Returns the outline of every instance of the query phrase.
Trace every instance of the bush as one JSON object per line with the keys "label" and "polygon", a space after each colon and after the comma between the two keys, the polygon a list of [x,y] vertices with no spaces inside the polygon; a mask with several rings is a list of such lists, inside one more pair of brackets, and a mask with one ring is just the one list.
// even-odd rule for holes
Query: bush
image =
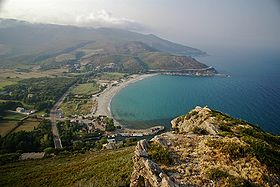
{"label": "bush", "polygon": [[208,146],[215,148],[219,150],[226,155],[229,155],[230,158],[235,159],[241,158],[247,156],[245,155],[249,155],[251,152],[250,148],[247,146],[243,146],[237,143],[233,142],[225,142],[221,140],[208,140],[206,144]]}
{"label": "bush", "polygon": [[55,153],[55,149],[52,147],[48,147],[43,150],[46,154],[50,154]]}
{"label": "bush", "polygon": [[168,150],[159,144],[157,143],[151,143],[151,144],[148,151],[148,156],[153,160],[158,163],[166,165],[170,165],[172,163],[172,159],[170,154]]}
{"label": "bush", "polygon": [[201,135],[207,135],[210,133],[208,131],[202,128],[196,126],[195,128],[194,126],[193,133]]}
{"label": "bush", "polygon": [[14,162],[18,160],[19,160],[19,158],[21,154],[19,153],[7,153],[9,154],[4,154],[0,155],[0,165],[4,165],[5,164]]}

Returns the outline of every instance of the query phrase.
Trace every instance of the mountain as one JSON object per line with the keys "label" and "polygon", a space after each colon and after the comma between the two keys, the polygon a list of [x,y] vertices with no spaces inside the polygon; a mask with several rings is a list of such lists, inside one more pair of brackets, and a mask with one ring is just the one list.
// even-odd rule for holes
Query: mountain
{"label": "mountain", "polygon": [[113,62],[113,71],[135,72],[139,72],[147,71],[151,69],[164,69],[171,70],[190,69],[197,69],[209,67],[197,61],[193,57],[207,54],[201,50],[168,41],[160,38],[152,34],[143,34],[120,29],[102,28],[90,28],[62,25],[46,24],[32,23],[11,19],[0,19],[0,58],[1,56],[0,66],[4,68],[12,68],[18,65],[24,66],[25,65],[40,65],[42,69],[57,68],[69,64],[78,63],[96,68],[105,68],[111,67]]}
{"label": "mountain", "polygon": [[134,163],[134,170],[131,179],[131,186],[151,186],[155,187],[184,186],[278,186],[280,182],[280,136],[276,136],[263,131],[259,128],[242,120],[235,119],[225,114],[206,108],[197,107],[187,114],[172,120],[172,132],[166,132],[155,137],[149,142],[142,140],[137,144],[133,159]]}

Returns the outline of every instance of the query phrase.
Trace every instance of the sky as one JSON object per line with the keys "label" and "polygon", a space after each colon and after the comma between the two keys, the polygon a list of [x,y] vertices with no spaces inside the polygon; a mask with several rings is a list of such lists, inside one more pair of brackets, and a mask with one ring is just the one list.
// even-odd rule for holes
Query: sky
{"label": "sky", "polygon": [[280,47],[280,0],[234,0],[230,1],[224,0],[51,0],[0,0],[0,18],[13,18],[35,22],[46,23],[67,24],[80,26],[99,27],[111,27],[132,30],[144,33],[152,33],[169,40],[196,47],[204,48],[209,46],[226,47],[261,47],[265,48],[270,47]]}

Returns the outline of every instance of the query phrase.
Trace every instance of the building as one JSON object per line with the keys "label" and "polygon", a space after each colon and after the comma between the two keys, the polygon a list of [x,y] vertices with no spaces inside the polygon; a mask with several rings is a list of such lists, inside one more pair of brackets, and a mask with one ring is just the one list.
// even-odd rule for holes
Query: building
{"label": "building", "polygon": [[16,112],[23,113],[25,112],[25,109],[22,107],[17,107],[16,110]]}

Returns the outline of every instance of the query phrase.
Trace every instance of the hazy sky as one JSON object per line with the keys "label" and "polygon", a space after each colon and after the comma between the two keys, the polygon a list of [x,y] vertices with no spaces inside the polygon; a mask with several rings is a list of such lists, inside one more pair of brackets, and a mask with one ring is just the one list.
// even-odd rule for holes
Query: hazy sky
{"label": "hazy sky", "polygon": [[14,18],[36,22],[41,22],[100,27],[114,27],[140,31],[141,32],[153,33],[170,40],[197,47],[206,47],[210,45],[219,46],[247,46],[245,47],[258,46],[271,47],[276,46],[280,47],[280,0],[180,0],[4,0],[0,0],[0,17],[5,18]]}

